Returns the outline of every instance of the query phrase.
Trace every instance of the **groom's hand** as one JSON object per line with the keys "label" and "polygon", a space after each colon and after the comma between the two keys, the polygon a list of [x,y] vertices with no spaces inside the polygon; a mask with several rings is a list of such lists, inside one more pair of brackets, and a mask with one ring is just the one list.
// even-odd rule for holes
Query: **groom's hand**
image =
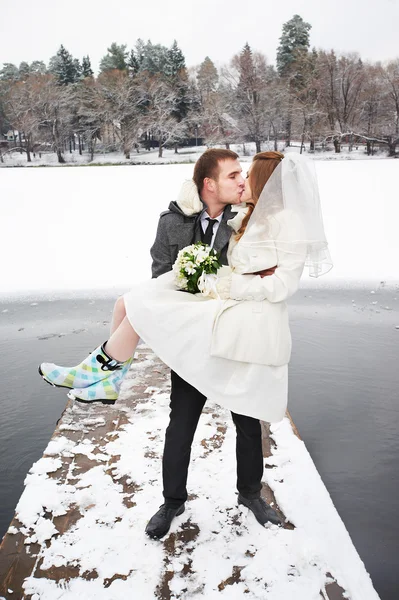
{"label": "groom's hand", "polygon": [[276,269],[277,269],[277,264],[276,266],[253,273],[256,275],[258,275],[262,278],[273,275]]}

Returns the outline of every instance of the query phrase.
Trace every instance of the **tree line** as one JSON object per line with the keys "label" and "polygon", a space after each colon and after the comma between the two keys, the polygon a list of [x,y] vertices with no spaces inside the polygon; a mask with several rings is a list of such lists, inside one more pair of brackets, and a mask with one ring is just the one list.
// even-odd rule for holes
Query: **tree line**
{"label": "tree line", "polygon": [[[89,56],[76,59],[62,45],[47,67],[43,61],[24,62],[18,67],[7,62],[0,71],[0,135],[10,130],[19,133],[13,144],[31,160],[32,153],[52,149],[62,164],[68,150],[87,151],[92,160],[98,143],[108,151],[122,150],[126,158],[143,147],[158,147],[160,157],[164,148],[201,142],[209,146],[254,142],[258,151],[266,140],[276,149],[282,140],[287,147],[296,141],[313,151],[332,144],[338,153],[344,140],[350,149],[361,142],[369,155],[382,146],[393,157],[399,141],[399,58],[385,64],[365,62],[356,53],[338,54],[333,50],[310,49],[309,36],[311,25],[296,15],[283,26],[274,67],[263,53],[253,51],[248,43],[225,65],[218,69],[208,55],[198,67],[187,68],[185,58],[176,41],[169,47],[138,40],[132,49],[113,43],[101,61],[98,77],[94,76]],[[0,159],[5,146],[4,136],[0,146]]]}

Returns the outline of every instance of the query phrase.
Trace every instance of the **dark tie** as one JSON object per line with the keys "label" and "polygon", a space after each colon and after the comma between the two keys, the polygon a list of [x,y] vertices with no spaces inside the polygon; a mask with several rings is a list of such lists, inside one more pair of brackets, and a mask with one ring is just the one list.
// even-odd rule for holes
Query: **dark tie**
{"label": "dark tie", "polygon": [[218,222],[218,219],[211,219],[208,217],[205,219],[209,222],[208,223],[207,227],[204,233],[202,232],[202,226],[201,228],[201,232],[203,233],[202,238],[202,242],[209,245],[210,247],[213,235],[213,228],[214,224]]}

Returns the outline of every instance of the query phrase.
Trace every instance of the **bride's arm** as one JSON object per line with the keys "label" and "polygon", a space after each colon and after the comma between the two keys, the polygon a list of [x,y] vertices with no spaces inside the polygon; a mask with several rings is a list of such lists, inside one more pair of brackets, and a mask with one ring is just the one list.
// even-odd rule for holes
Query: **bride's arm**
{"label": "bride's arm", "polygon": [[250,300],[261,301],[266,299],[271,302],[280,302],[285,300],[297,291],[304,266],[306,254],[306,244],[297,242],[289,244],[286,243],[279,245],[278,240],[296,240],[305,239],[302,225],[293,214],[288,221],[282,223],[277,241],[277,267],[274,274],[263,278],[259,275],[232,273],[229,297],[236,300]]}

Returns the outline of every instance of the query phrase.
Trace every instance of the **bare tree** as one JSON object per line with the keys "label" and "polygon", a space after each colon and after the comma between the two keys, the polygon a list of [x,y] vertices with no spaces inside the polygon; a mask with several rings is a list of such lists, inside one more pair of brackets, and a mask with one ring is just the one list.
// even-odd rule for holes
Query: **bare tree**
{"label": "bare tree", "polygon": [[162,157],[164,147],[169,144],[175,144],[184,137],[185,127],[185,123],[177,118],[176,115],[180,98],[173,85],[160,73],[151,74],[149,71],[144,71],[137,76],[135,85],[138,93],[140,106],[143,110],[141,120],[143,126],[158,142],[158,156]]}
{"label": "bare tree", "polygon": [[387,124],[387,138],[390,157],[396,155],[396,147],[399,142],[399,59],[396,60],[389,62],[382,71],[382,74],[385,82],[386,90],[386,95],[388,112],[392,115]]}
{"label": "bare tree", "polygon": [[364,64],[365,81],[360,94],[360,113],[359,138],[366,143],[366,150],[368,155],[374,154],[374,148],[376,142],[382,143],[381,134],[385,119],[384,84],[381,66],[378,62],[377,64]]}
{"label": "bare tree", "polygon": [[[38,140],[48,135],[49,139],[60,163],[66,162],[63,156],[65,141],[69,134],[70,96],[68,88],[60,88],[52,75],[32,74],[25,77],[24,81],[15,82],[7,91],[5,105],[6,113],[14,128],[19,129],[21,145],[26,153],[28,162],[30,162],[33,148],[33,137],[36,133]],[[24,140],[22,145],[22,136]]]}
{"label": "bare tree", "polygon": [[360,99],[365,79],[365,75],[362,62],[357,54],[346,54],[339,57],[332,51],[328,53],[321,51],[319,55],[318,66],[320,81],[320,100],[327,116],[330,128],[330,134],[333,138],[336,152],[340,152],[341,142],[342,137],[349,136],[349,149],[353,148],[354,132],[359,124],[361,112]]}
{"label": "bare tree", "polygon": [[36,102],[36,95],[38,80],[42,76],[33,76],[26,77],[24,81],[14,81],[9,87],[5,95],[4,102],[5,113],[14,130],[17,130],[21,134],[19,139],[24,140],[20,147],[26,152],[27,161],[31,163],[31,156],[33,148],[33,138],[38,129],[38,117],[37,113],[34,109]]}
{"label": "bare tree", "polygon": [[63,155],[66,144],[71,135],[71,109],[72,95],[70,86],[60,86],[53,75],[48,74],[37,76],[35,90],[35,104],[33,109],[38,121],[38,127],[40,132],[48,135],[51,141],[52,147],[56,154],[59,163],[65,163],[65,159]]}
{"label": "bare tree", "polygon": [[122,71],[114,69],[102,73],[98,78],[98,84],[104,105],[101,109],[102,113],[102,122],[111,128],[118,141],[126,159],[130,159],[131,149],[138,139],[140,127],[140,99],[137,93],[137,86],[135,80],[130,77],[127,70]]}
{"label": "bare tree", "polygon": [[79,151],[81,154],[81,138],[85,139],[88,149],[91,162],[93,159],[97,140],[101,139],[101,132],[106,119],[106,112],[103,97],[99,86],[93,77],[87,77],[76,85],[74,92],[75,117],[74,124],[74,130],[78,137],[79,145]]}

